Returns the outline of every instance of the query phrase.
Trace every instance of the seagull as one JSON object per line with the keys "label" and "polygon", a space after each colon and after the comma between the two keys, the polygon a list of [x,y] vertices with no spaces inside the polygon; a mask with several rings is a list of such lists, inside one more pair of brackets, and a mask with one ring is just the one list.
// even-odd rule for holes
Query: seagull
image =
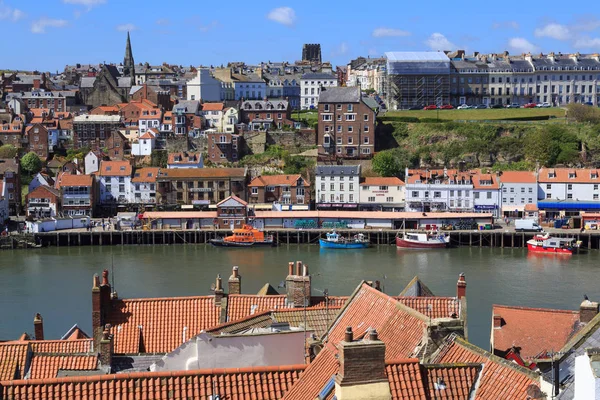
{"label": "seagull", "polygon": [[588,294],[584,294],[584,300],[589,300],[589,299],[587,295]]}

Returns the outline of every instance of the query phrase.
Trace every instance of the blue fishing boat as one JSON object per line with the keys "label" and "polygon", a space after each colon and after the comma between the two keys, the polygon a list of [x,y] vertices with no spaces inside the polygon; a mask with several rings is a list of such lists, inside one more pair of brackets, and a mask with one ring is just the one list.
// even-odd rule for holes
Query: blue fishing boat
{"label": "blue fishing boat", "polygon": [[363,234],[358,234],[351,238],[347,238],[340,236],[337,232],[333,231],[326,234],[326,239],[319,238],[320,246],[323,248],[348,249],[357,249],[368,248],[370,244],[368,240],[366,240]]}

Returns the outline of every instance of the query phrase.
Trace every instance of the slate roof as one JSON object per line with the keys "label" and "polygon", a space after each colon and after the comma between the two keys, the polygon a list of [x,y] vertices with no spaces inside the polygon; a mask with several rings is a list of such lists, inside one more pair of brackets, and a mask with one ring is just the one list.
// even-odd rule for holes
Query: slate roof
{"label": "slate roof", "polygon": [[342,175],[347,176],[360,176],[360,171],[361,167],[360,165],[344,166],[316,165],[315,170],[316,174],[321,176],[328,175],[333,175],[338,176]]}
{"label": "slate roof", "polygon": [[221,399],[252,400],[279,400],[299,378],[305,368],[304,364],[278,367],[256,367],[232,369],[224,369],[165,372],[144,372],[48,379],[19,380],[4,382],[0,388],[0,398],[16,400],[93,399],[105,398],[170,400],[175,399],[207,399],[212,395],[218,395]]}
{"label": "slate roof", "polygon": [[175,114],[180,111],[183,113],[190,114],[198,115],[200,108],[200,102],[193,100],[180,100],[179,103],[174,105],[172,109],[172,113]]}
{"label": "slate roof", "polygon": [[319,103],[359,103],[361,100],[361,94],[360,87],[331,87],[323,88],[319,96]]}
{"label": "slate roof", "polygon": [[433,363],[473,363],[484,364],[480,375],[479,382],[475,395],[474,400],[495,400],[499,399],[508,400],[521,400],[527,398],[529,393],[539,387],[540,383],[539,375],[512,362],[493,355],[457,337],[451,337],[440,348],[432,360]]}

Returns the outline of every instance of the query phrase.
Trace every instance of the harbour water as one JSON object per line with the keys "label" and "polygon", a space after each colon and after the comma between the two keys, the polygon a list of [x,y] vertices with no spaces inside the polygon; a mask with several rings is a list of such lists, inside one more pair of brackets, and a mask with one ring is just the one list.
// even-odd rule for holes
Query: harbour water
{"label": "harbour water", "polygon": [[219,272],[226,282],[233,265],[238,265],[242,276],[242,293],[255,294],[267,281],[275,287],[286,277],[288,261],[301,260],[307,264],[313,277],[313,294],[317,295],[326,288],[331,295],[350,295],[361,280],[381,280],[386,293],[397,295],[416,274],[438,296],[455,296],[458,273],[465,272],[467,282],[469,340],[488,350],[492,304],[498,304],[569,309],[577,310],[585,293],[592,300],[600,300],[600,286],[597,281],[600,264],[600,253],[594,250],[571,257],[527,255],[527,249],[471,248],[457,248],[445,250],[399,250],[392,246],[378,246],[364,250],[321,249],[313,245],[294,245],[271,248],[230,249],[199,245],[180,246],[137,246],[48,248],[28,250],[8,250],[0,253],[0,340],[16,339],[22,332],[33,332],[33,317],[37,311],[44,316],[45,337],[58,338],[76,323],[89,333],[91,329],[91,297],[92,275],[114,266],[114,283],[119,296],[125,298],[203,295],[210,294],[210,285]]}

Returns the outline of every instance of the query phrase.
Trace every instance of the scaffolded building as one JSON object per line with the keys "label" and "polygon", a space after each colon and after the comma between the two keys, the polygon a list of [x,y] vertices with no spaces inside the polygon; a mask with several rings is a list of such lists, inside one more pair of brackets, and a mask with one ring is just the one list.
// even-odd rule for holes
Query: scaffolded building
{"label": "scaffolded building", "polygon": [[450,59],[442,52],[386,52],[385,57],[387,61],[386,90],[387,109],[406,109],[416,106],[422,107],[428,105],[435,105],[439,106],[450,103]]}

